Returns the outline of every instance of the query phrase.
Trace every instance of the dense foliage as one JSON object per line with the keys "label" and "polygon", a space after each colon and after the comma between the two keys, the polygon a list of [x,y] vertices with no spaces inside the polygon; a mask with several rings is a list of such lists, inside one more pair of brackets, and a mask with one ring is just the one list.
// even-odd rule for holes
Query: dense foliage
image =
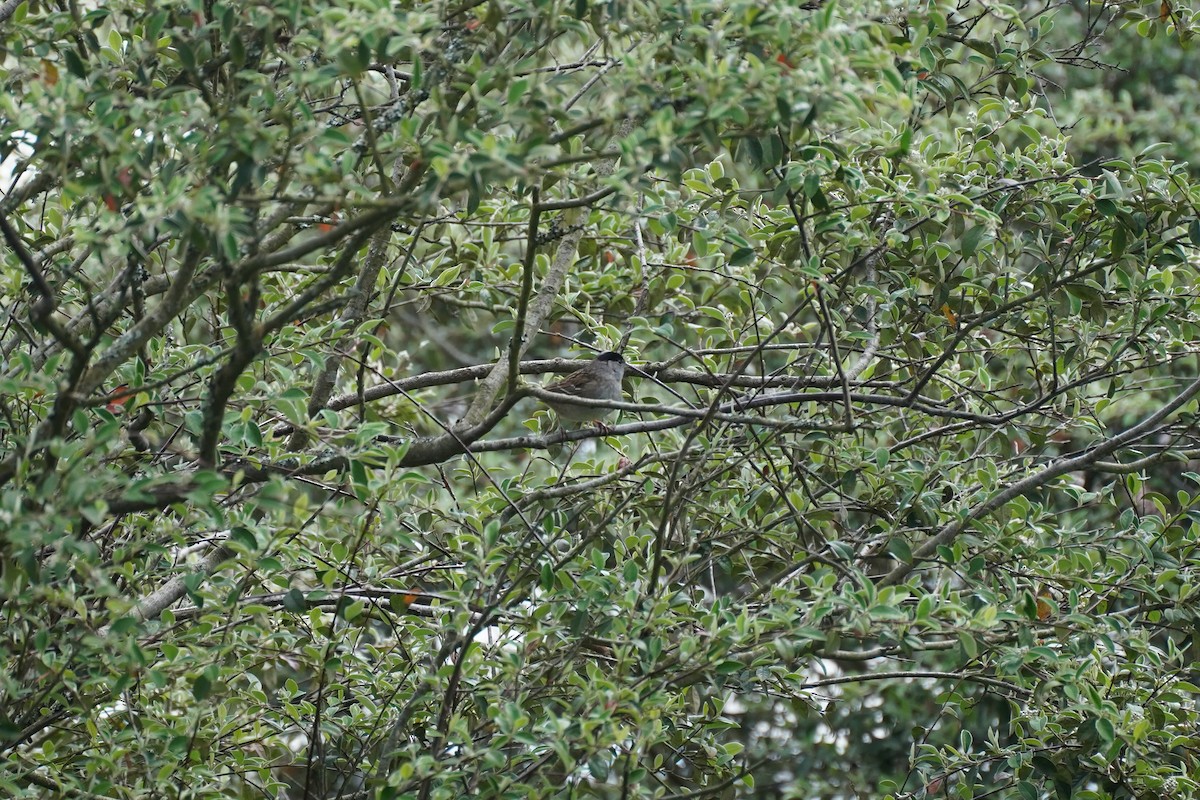
{"label": "dense foliage", "polygon": [[[1111,81],[1107,57],[1149,41],[1184,66],[1192,12],[1170,3],[1006,5],[987,1],[518,0],[88,3],[0,2],[0,229],[0,353],[0,791],[11,797],[453,798],[458,797],[1200,797],[1200,717],[1195,676],[1200,517],[1196,509],[1199,191],[1189,172],[1194,75],[1168,84],[1142,64]],[[610,348],[630,360],[624,408],[606,427],[559,427],[535,386]],[[1183,104],[1146,123],[1137,89]],[[1150,143],[1174,113],[1181,143]]]}

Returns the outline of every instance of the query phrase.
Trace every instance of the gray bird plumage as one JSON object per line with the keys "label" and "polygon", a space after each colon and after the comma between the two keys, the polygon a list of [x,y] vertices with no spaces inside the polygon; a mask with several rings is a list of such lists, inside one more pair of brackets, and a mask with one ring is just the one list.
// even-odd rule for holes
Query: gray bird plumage
{"label": "gray bird plumage", "polygon": [[[600,354],[585,366],[558,381],[543,387],[546,391],[588,399],[620,401],[623,397],[622,382],[626,365],[620,354],[609,351]],[[579,422],[600,420],[612,413],[613,410],[558,401],[543,400],[554,411],[561,420]]]}

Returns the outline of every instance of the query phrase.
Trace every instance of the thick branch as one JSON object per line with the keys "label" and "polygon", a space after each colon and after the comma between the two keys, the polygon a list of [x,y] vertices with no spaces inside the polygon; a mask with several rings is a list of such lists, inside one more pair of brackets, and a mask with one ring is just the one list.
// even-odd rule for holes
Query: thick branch
{"label": "thick branch", "polygon": [[991,497],[971,509],[966,516],[943,527],[935,535],[913,550],[913,562],[898,565],[880,582],[881,587],[901,583],[913,570],[919,560],[930,557],[941,546],[949,544],[972,522],[987,516],[1018,496],[1044,485],[1058,476],[1090,467],[1107,455],[1136,441],[1151,432],[1170,415],[1200,393],[1200,378],[1194,380],[1172,400],[1138,424],[1076,456],[1058,461],[997,492]]}
{"label": "thick branch", "polygon": [[[159,588],[138,602],[127,614],[140,622],[157,616],[164,610],[184,596],[187,591],[187,581],[194,576],[207,576],[212,574],[218,567],[232,556],[232,552],[223,542],[213,546],[205,556],[191,568],[169,580]],[[99,631],[101,636],[107,636],[111,628],[110,624]]]}
{"label": "thick branch", "polygon": [[[569,228],[570,232],[561,239],[554,260],[543,281],[541,288],[530,303],[526,319],[525,330],[535,331],[540,329],[548,317],[554,301],[563,285],[568,269],[576,261],[578,244],[583,236],[582,228]],[[486,415],[508,374],[509,360],[499,360],[476,392],[473,402],[464,419],[465,424],[471,425]],[[597,177],[603,179],[613,175],[617,165],[617,159],[608,159],[598,165],[595,170]],[[518,358],[525,353],[532,342],[532,337],[525,337],[514,349]],[[632,130],[632,120],[626,119],[621,126],[617,135],[623,139]],[[575,217],[573,213],[564,216],[564,224],[571,226]],[[517,331],[515,336],[522,336],[523,332]]]}
{"label": "thick branch", "polygon": [[[373,235],[366,258],[339,320],[341,331],[353,331],[364,318],[369,298],[385,259],[387,245],[391,238],[389,230],[383,229]],[[336,384],[344,356],[341,349],[336,348],[327,358],[324,368],[314,381],[313,389],[309,399],[307,411],[310,418],[315,417],[328,403]],[[304,430],[296,430],[288,444],[289,450],[298,451],[305,447],[309,438]]]}

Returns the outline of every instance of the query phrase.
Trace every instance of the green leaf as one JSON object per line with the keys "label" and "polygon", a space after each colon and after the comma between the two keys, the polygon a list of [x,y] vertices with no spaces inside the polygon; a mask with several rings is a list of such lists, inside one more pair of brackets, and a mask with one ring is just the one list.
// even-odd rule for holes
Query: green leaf
{"label": "green leaf", "polygon": [[349,464],[350,468],[351,481],[356,495],[361,500],[366,500],[369,496],[370,482],[366,464],[360,459],[352,459]]}
{"label": "green leaf", "polygon": [[743,247],[735,250],[729,261],[730,265],[736,267],[746,266],[754,261],[756,256],[756,252],[753,248]]}
{"label": "green leaf", "polygon": [[207,699],[211,695],[213,688],[213,684],[210,678],[204,674],[200,674],[193,680],[192,687],[192,695],[195,700],[200,701]]}
{"label": "green leaf", "polygon": [[431,285],[435,287],[440,287],[447,286],[457,281],[462,271],[462,263],[457,263],[441,271],[434,280]]}
{"label": "green leaf", "polygon": [[195,51],[189,42],[181,40],[175,43],[175,48],[181,63],[187,72],[194,72],[197,64]]}
{"label": "green leaf", "polygon": [[251,531],[243,527],[236,527],[231,530],[228,538],[229,542],[236,544],[239,548],[245,552],[251,553],[255,552],[259,549],[257,539]]}
{"label": "green leaf", "polygon": [[911,549],[907,541],[903,537],[897,536],[889,540],[887,546],[887,552],[902,562],[907,564],[911,564],[913,560]]}
{"label": "green leaf", "polygon": [[507,96],[507,101],[511,104],[518,104],[527,92],[531,83],[530,79],[525,77],[514,80],[509,86]]}
{"label": "green leaf", "polygon": [[991,236],[987,228],[981,225],[977,225],[967,230],[964,234],[962,239],[961,250],[962,255],[966,258],[973,257],[984,242],[990,240]]}
{"label": "green leaf", "polygon": [[285,609],[294,613],[301,613],[308,609],[304,593],[295,587],[286,592],[282,599],[282,603]]}

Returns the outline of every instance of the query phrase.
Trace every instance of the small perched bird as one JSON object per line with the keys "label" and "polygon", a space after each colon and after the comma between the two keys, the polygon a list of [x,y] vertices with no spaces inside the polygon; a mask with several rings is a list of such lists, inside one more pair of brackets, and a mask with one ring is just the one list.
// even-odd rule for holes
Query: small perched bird
{"label": "small perched bird", "polygon": [[[545,391],[587,399],[620,401],[623,397],[622,384],[626,364],[619,353],[609,351],[601,353],[591,362],[561,380],[542,387]],[[562,421],[583,422],[598,421],[612,413],[612,409],[580,405],[565,401],[542,400],[554,411]]]}

